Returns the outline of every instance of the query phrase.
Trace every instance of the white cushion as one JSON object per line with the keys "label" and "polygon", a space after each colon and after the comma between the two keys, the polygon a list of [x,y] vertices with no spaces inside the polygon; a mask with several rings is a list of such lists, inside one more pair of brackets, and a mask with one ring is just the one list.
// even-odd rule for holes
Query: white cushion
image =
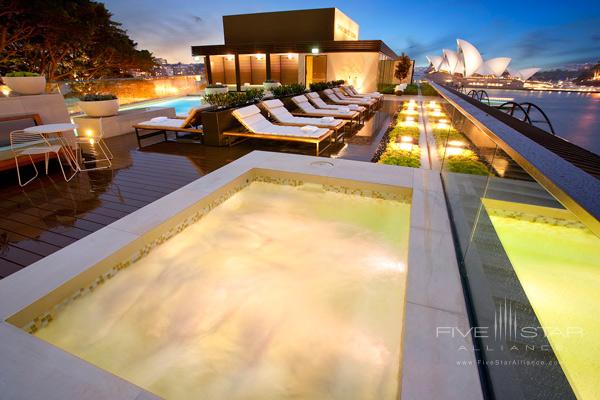
{"label": "white cushion", "polygon": [[152,118],[151,119],[150,121],[164,121],[168,119],[169,118],[164,116],[161,116]]}
{"label": "white cushion", "polygon": [[243,118],[256,114],[260,114],[260,109],[255,105],[252,105],[234,110],[232,114],[237,117],[242,118]]}
{"label": "white cushion", "polygon": [[183,128],[185,124],[185,119],[179,119],[175,118],[171,119],[169,118],[158,120],[158,121],[153,120],[141,122],[137,125],[143,126],[160,127]]}
{"label": "white cushion", "polygon": [[305,132],[314,132],[318,130],[318,127],[309,125],[307,125],[300,128],[300,129]]}
{"label": "white cushion", "polygon": [[322,117],[321,120],[326,122],[330,122],[334,121],[334,118],[330,116],[324,116],[326,117]]}

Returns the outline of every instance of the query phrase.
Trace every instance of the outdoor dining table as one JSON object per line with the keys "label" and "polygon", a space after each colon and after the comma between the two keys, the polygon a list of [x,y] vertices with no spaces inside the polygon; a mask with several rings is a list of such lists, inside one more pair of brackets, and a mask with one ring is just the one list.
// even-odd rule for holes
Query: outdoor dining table
{"label": "outdoor dining table", "polygon": [[69,164],[73,163],[74,168],[78,171],[81,169],[78,163],[76,152],[73,152],[72,145],[63,134],[64,132],[73,130],[77,128],[77,124],[67,123],[55,123],[53,124],[46,124],[30,127],[23,129],[27,133],[32,133],[41,134],[48,138],[53,137],[57,139],[59,143],[63,146],[67,155],[67,160]]}

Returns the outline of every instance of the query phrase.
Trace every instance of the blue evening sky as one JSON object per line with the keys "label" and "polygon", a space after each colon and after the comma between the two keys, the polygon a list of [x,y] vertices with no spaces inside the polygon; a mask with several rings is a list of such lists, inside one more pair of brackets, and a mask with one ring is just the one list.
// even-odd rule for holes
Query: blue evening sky
{"label": "blue evening sky", "polygon": [[[170,62],[191,62],[190,45],[223,43],[221,15],[256,12],[328,7],[337,7],[360,24],[360,39],[382,39],[398,53],[404,51],[417,61],[417,65],[426,65],[425,54],[440,54],[442,48],[456,49],[456,37],[468,40],[478,47],[485,58],[504,56],[513,57],[512,67],[519,68],[534,66],[550,68],[567,64],[600,60],[600,0],[538,1],[444,1],[358,0],[342,1],[224,0],[218,1],[196,0],[104,0],[105,4],[140,47],[152,51],[156,56],[166,58]],[[248,27],[248,29],[258,29],[266,27]]]}

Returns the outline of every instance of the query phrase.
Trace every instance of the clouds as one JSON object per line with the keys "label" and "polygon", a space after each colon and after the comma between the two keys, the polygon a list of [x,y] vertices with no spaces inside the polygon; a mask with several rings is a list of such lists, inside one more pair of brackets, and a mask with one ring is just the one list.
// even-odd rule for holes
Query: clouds
{"label": "clouds", "polygon": [[[406,14],[405,6],[394,0],[372,0],[368,5],[362,1],[345,1],[337,6],[360,24],[362,39],[382,39],[398,53],[405,52],[415,59],[418,65],[426,65],[425,54],[438,54],[442,48],[455,49],[457,38],[463,38],[475,44],[486,58],[501,56],[512,57],[515,69],[531,66],[550,67],[567,63],[600,59],[600,2],[585,0],[568,4],[551,0],[543,5],[522,3],[517,11],[512,7],[499,7],[496,1],[460,1],[448,2],[425,0],[411,4],[410,14]],[[159,57],[167,58],[171,62],[191,62],[191,45],[223,43],[222,16],[231,14],[304,8],[330,7],[337,5],[328,0],[303,0],[303,2],[274,0],[212,2],[208,0],[151,0],[105,0],[107,7],[129,32],[133,40]]]}

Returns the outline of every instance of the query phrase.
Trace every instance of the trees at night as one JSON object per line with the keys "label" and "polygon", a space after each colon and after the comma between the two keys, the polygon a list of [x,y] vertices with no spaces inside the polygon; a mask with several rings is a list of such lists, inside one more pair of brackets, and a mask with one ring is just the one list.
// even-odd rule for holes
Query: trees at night
{"label": "trees at night", "polygon": [[412,65],[412,61],[409,56],[403,53],[397,60],[396,68],[394,74],[395,78],[402,81],[407,77],[410,71]]}
{"label": "trees at night", "polygon": [[0,0],[0,70],[4,72],[15,70],[25,70],[45,74],[48,80],[52,81],[74,79],[86,79],[123,76],[130,70],[150,71],[154,66],[151,53],[146,50],[137,50],[135,42],[130,39],[119,23],[112,21],[110,12],[105,8],[104,4],[88,0],[28,0]]}

